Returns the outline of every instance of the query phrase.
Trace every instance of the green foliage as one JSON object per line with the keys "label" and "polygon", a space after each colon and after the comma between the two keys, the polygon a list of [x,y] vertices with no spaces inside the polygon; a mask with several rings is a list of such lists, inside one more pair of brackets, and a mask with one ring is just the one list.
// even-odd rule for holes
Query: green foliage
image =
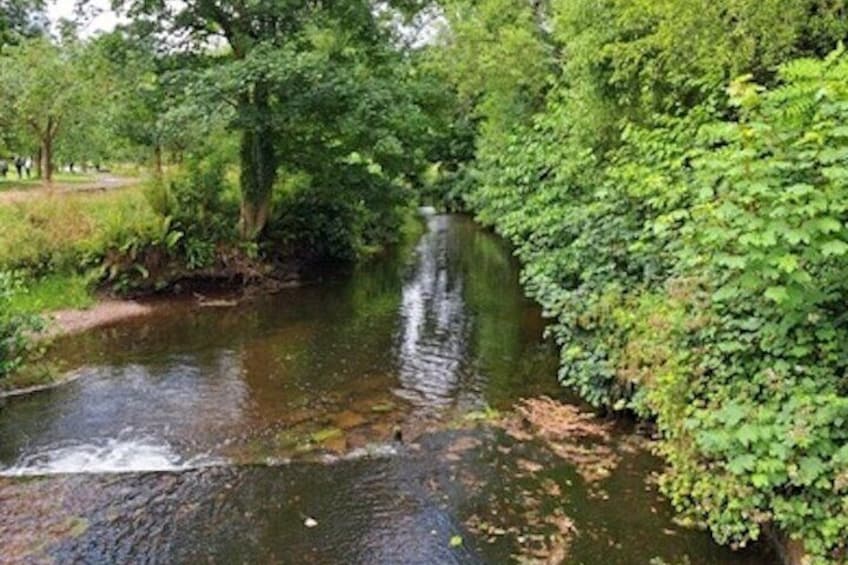
{"label": "green foliage", "polygon": [[212,266],[217,258],[218,246],[233,244],[238,238],[233,219],[238,213],[238,199],[235,188],[227,179],[227,160],[219,155],[214,154],[204,159],[194,158],[187,163],[184,171],[179,172],[171,179],[154,181],[148,191],[148,198],[155,211],[168,220],[168,233],[164,243],[168,253],[181,257],[187,269],[197,269]]}
{"label": "green foliage", "polygon": [[18,313],[12,306],[13,300],[17,295],[25,292],[21,275],[10,271],[1,271],[0,276],[0,382],[18,369],[38,351],[31,337],[32,332],[41,329],[41,320],[36,316]]}
{"label": "green foliage", "polygon": [[361,202],[342,201],[323,194],[302,192],[282,197],[277,208],[280,212],[273,218],[269,230],[267,247],[269,254],[284,257],[295,257],[310,261],[338,260],[351,262],[366,251],[366,222],[367,210]]}
{"label": "green foliage", "polygon": [[444,48],[431,52],[430,63],[455,85],[459,99],[467,104],[473,101],[473,111],[476,117],[484,118],[483,125],[486,142],[493,142],[508,133],[512,124],[531,115],[543,104],[553,66],[551,55],[555,51],[544,25],[544,3],[516,2],[509,0],[489,0],[484,2],[444,1],[445,15],[449,23],[440,38]]}
{"label": "green foliage", "polygon": [[[549,47],[545,61],[556,68],[543,103],[518,114],[505,102],[492,112],[489,94],[505,101],[525,90],[499,80],[478,76],[474,113],[485,121],[476,140],[477,155],[464,196],[469,207],[511,241],[524,266],[522,280],[528,293],[542,304],[552,321],[548,331],[562,348],[560,379],[594,404],[615,410],[632,409],[656,420],[663,437],[659,449],[670,464],[661,484],[678,509],[725,543],[744,545],[770,525],[802,542],[814,561],[844,561],[848,536],[848,425],[846,289],[848,150],[846,134],[848,67],[841,49],[826,59],[791,57],[823,55],[847,35],[844,2],[702,2],[613,0],[554,2],[538,37]],[[441,49],[464,60],[452,64],[465,69],[486,64],[487,50],[460,25],[448,30]],[[509,33],[512,23],[491,18],[484,34]],[[493,0],[467,8],[481,14],[499,4]]]}
{"label": "green foliage", "polygon": [[16,43],[22,38],[43,33],[46,27],[45,4],[44,0],[5,0],[0,6],[0,47],[6,44]]}
{"label": "green foliage", "polygon": [[[819,558],[845,551],[848,538],[848,487],[843,453],[848,445],[848,387],[844,376],[848,362],[848,326],[844,317],[847,237],[848,139],[843,125],[848,117],[848,60],[840,50],[823,61],[800,59],[780,68],[781,87],[765,91],[743,79],[733,84],[731,102],[740,109],[740,120],[709,125],[704,132],[718,142],[696,158],[692,183],[700,189],[692,206],[691,245],[683,256],[707,277],[709,321],[680,341],[692,350],[685,398],[689,403],[684,420],[669,427],[669,439],[691,441],[693,450],[683,459],[679,450],[668,451],[673,465],[665,484],[681,508],[705,520],[719,540],[741,543],[758,535],[763,524],[771,522],[805,542],[806,549]],[[697,506],[681,495],[696,492]]]}

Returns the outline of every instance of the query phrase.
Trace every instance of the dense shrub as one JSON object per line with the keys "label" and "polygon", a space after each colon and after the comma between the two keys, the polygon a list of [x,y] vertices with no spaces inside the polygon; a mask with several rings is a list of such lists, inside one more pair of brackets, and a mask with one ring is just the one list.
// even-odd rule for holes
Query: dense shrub
{"label": "dense shrub", "polygon": [[217,249],[223,245],[232,245],[238,240],[237,225],[234,219],[238,217],[238,197],[235,186],[227,179],[228,161],[213,152],[205,158],[193,158],[172,178],[152,183],[146,194],[154,210],[161,216],[168,219],[168,237],[166,243],[166,252],[179,258],[189,270],[212,266],[215,262]]}
{"label": "dense shrub", "polygon": [[2,380],[22,367],[25,362],[38,350],[32,339],[32,332],[36,331],[41,328],[41,320],[35,316],[17,313],[11,304],[15,295],[25,292],[21,276],[8,271],[0,271],[0,388],[2,388]]}
{"label": "dense shrub", "polygon": [[402,234],[402,224],[412,202],[411,193],[397,182],[387,179],[378,168],[368,164],[355,162],[338,165],[320,175],[300,177],[294,186],[279,185],[273,208],[274,212],[269,224],[262,247],[269,256],[288,256],[313,261],[339,260],[346,263],[397,241]]}
{"label": "dense shrub", "polygon": [[740,545],[757,538],[768,523],[802,541],[816,560],[841,559],[848,537],[848,319],[844,315],[848,286],[848,58],[840,51],[823,60],[803,59],[781,66],[777,86],[767,90],[743,78],[730,87],[732,120],[709,104],[698,105],[682,116],[658,117],[647,125],[628,124],[617,147],[600,163],[591,151],[580,152],[554,110],[537,118],[532,128],[519,128],[506,147],[480,160],[479,187],[468,199],[482,218],[512,240],[524,264],[523,283],[553,319],[550,331],[562,346],[561,380],[596,404],[616,409],[631,408],[656,419],[663,437],[659,448],[670,464],[662,485],[680,511],[709,527],[718,541]]}
{"label": "dense shrub", "polygon": [[351,261],[356,258],[363,246],[362,235],[362,210],[355,204],[304,192],[281,199],[275,207],[277,211],[268,229],[268,242],[266,248],[270,254],[280,256],[293,256],[312,261],[332,259]]}

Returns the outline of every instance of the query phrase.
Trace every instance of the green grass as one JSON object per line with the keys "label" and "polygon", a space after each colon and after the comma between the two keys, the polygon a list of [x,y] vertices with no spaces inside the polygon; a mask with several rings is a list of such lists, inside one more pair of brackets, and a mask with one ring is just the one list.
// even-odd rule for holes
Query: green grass
{"label": "green grass", "polygon": [[83,309],[91,307],[95,302],[90,277],[78,274],[54,273],[28,283],[25,291],[14,296],[12,300],[12,308],[15,312],[25,314],[36,314],[65,309]]}
{"label": "green grass", "polygon": [[[27,179],[18,179],[16,173],[13,171],[5,178],[0,177],[0,191],[17,190],[25,190],[38,188],[44,186],[43,181],[34,177]],[[93,174],[73,173],[66,173],[55,173],[53,179],[54,184],[84,184],[93,182],[97,180],[97,176]]]}
{"label": "green grass", "polygon": [[21,202],[0,204],[0,270],[23,269],[39,274],[50,272],[82,272],[89,265],[99,262],[98,258],[109,249],[129,241],[144,240],[161,233],[163,220],[150,206],[140,186],[119,191],[84,194],[43,195]]}

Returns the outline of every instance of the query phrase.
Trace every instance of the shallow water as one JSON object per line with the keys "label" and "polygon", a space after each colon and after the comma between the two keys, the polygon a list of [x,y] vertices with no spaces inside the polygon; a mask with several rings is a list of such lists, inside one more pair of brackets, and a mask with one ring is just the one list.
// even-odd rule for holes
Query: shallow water
{"label": "shallow water", "polygon": [[582,467],[602,465],[593,455],[585,461],[558,457],[536,441],[521,441],[488,422],[495,410],[508,411],[518,398],[547,394],[566,398],[556,383],[557,353],[541,339],[544,325],[537,308],[520,294],[516,264],[501,241],[461,216],[427,215],[427,231],[415,247],[400,249],[349,274],[226,308],[202,308],[191,302],[176,302],[150,317],[67,339],[56,345],[56,360],[82,377],[60,389],[0,403],[0,562],[57,561],[107,562],[468,563],[536,559],[581,563],[647,563],[656,557],[671,563],[770,563],[762,549],[735,554],[712,543],[707,535],[675,526],[668,504],[657,496],[651,479],[659,464],[632,434],[616,429],[601,451],[608,467],[600,476]]}

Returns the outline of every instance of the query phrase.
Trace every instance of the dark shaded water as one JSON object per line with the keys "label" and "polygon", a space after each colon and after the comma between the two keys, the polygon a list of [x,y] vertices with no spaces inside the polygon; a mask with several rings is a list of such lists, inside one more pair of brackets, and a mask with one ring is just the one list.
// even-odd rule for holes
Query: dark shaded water
{"label": "dark shaded water", "polygon": [[[630,434],[618,431],[603,449],[610,471],[591,479],[597,457],[581,462],[556,457],[532,441],[518,441],[496,426],[469,423],[508,409],[522,396],[563,395],[556,383],[557,354],[540,339],[544,327],[537,308],[520,295],[516,267],[503,243],[461,216],[428,216],[428,230],[415,249],[400,250],[345,277],[226,308],[204,308],[178,302],[152,317],[70,339],[58,344],[57,358],[82,377],[66,387],[0,404],[0,562],[65,561],[95,562],[474,563],[532,559],[581,563],[742,563],[769,563],[763,553],[734,554],[713,544],[707,535],[679,528],[649,480],[659,465]],[[392,441],[399,431],[407,441]]]}

